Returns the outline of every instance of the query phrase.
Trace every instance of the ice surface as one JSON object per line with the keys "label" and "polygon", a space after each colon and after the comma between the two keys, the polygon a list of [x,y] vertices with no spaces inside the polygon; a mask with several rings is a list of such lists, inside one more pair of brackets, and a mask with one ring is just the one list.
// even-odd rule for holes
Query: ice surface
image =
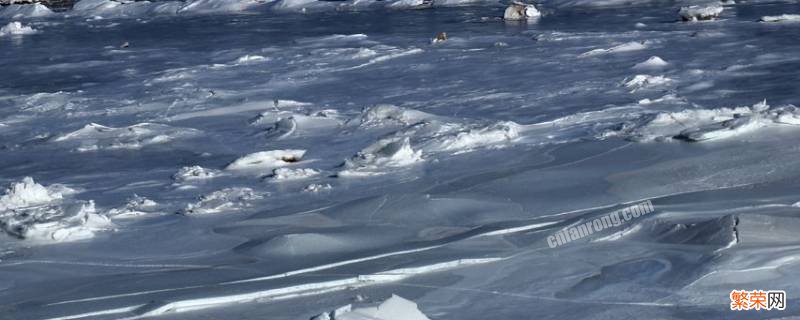
{"label": "ice surface", "polygon": [[760,21],[765,22],[800,22],[800,14],[781,14],[783,15],[771,16],[763,16],[760,20]]}
{"label": "ice surface", "polygon": [[[797,183],[800,179],[800,150],[793,145],[800,126],[796,86],[799,43],[792,23],[757,23],[761,17],[798,13],[794,3],[756,0],[725,4],[721,22],[676,24],[678,8],[706,1],[537,0],[542,16],[533,23],[503,22],[506,3],[483,1],[283,1],[262,1],[183,2],[171,1],[91,2],[43,17],[1,17],[39,30],[38,35],[0,38],[0,184],[19,187],[3,194],[2,222],[25,227],[23,240],[12,227],[0,229],[0,309],[12,319],[307,319],[346,304],[338,313],[376,307],[393,292],[416,301],[422,311],[434,319],[553,319],[681,318],[730,319],[728,295],[733,288],[800,289],[800,283],[785,275],[799,272]],[[582,225],[612,211],[645,200],[653,201],[655,212],[552,249],[546,239],[564,227]],[[780,319],[799,316],[791,309],[767,314]],[[430,37],[444,31],[449,39],[431,46]],[[31,5],[0,8],[6,14]]]}

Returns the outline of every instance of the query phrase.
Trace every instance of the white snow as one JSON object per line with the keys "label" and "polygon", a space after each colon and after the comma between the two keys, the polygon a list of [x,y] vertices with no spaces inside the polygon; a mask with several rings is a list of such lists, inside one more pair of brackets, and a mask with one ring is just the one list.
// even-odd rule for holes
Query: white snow
{"label": "white snow", "polygon": [[783,15],[771,16],[763,16],[760,20],[760,21],[765,22],[800,22],[800,14],[781,14]]}
{"label": "white snow", "polygon": [[322,320],[326,319],[335,320],[429,320],[429,318],[419,310],[417,304],[394,294],[392,296],[378,305],[373,307],[354,308],[350,305],[343,306],[333,311],[316,316],[312,319]]}
{"label": "white snow", "polygon": [[693,5],[680,8],[679,13],[678,13],[682,20],[687,21],[696,21],[716,19],[723,12],[724,8],[720,3],[707,3],[709,4]]}
{"label": "white snow", "polygon": [[637,64],[632,68],[639,70],[659,70],[669,66],[669,63],[657,56],[652,56],[646,60]]}
{"label": "white snow", "polygon": [[24,35],[28,35],[37,33],[38,31],[29,26],[24,26],[21,22],[13,21],[2,27],[0,27],[0,37],[5,36]]}
{"label": "white snow", "polygon": [[226,170],[247,170],[270,171],[276,168],[292,165],[294,163],[301,161],[306,152],[305,150],[289,149],[284,150],[277,150],[263,151],[249,154],[241,157],[232,162],[226,168]]}
{"label": "white snow", "polygon": [[78,240],[92,238],[96,232],[109,229],[113,227],[110,221],[104,215],[98,214],[92,201],[81,201],[70,199],[65,199],[64,195],[75,191],[58,185],[49,187],[41,186],[28,176],[20,181],[12,184],[0,198],[0,227],[6,234],[23,239],[44,242],[57,242]]}

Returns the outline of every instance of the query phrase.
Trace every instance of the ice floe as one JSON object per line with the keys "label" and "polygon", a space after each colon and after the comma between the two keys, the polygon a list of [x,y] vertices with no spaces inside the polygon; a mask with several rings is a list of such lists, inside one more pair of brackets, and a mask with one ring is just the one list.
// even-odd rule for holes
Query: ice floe
{"label": "ice floe", "polygon": [[38,31],[32,27],[23,25],[22,23],[17,21],[13,21],[2,27],[0,27],[0,37],[5,36],[13,36],[28,35],[37,33]]}
{"label": "ice floe", "polygon": [[183,167],[176,172],[172,177],[176,182],[189,182],[205,180],[211,179],[217,177],[223,173],[219,170],[206,168],[199,166],[191,166],[189,167]]}
{"label": "ice floe", "polygon": [[373,175],[385,173],[387,169],[407,166],[422,161],[422,155],[421,151],[412,149],[410,143],[410,138],[388,138],[380,140],[365,148],[352,157],[346,160],[343,166],[343,170],[339,172],[339,176],[356,176]]}
{"label": "ice floe", "polygon": [[782,14],[784,15],[770,16],[764,16],[759,20],[762,22],[800,22],[800,14]]}
{"label": "ice floe", "polygon": [[647,49],[649,45],[649,41],[632,41],[625,43],[610,48],[604,49],[593,49],[578,56],[581,57],[589,57],[601,55],[618,53],[636,51]]}
{"label": "ice floe", "polygon": [[504,10],[504,19],[513,21],[518,20],[525,20],[535,18],[541,17],[541,12],[537,9],[535,5],[531,4],[526,4],[518,1],[514,1]]}
{"label": "ice floe", "polygon": [[298,180],[305,179],[319,175],[321,172],[318,170],[310,168],[278,168],[273,170],[273,174],[269,177],[272,179],[281,181],[290,180]]}
{"label": "ice floe", "polygon": [[287,166],[300,161],[307,151],[301,150],[288,149],[286,150],[277,150],[263,151],[249,154],[239,158],[234,161],[227,166],[225,170],[247,170],[270,171],[276,168]]}
{"label": "ice floe", "polygon": [[71,199],[66,197],[75,191],[68,188],[57,185],[46,187],[37,183],[29,176],[12,184],[0,198],[0,227],[4,233],[17,238],[45,242],[77,240],[91,238],[99,231],[111,229],[113,225],[107,217],[97,212],[93,201],[83,201]]}
{"label": "ice floe", "polygon": [[316,193],[327,190],[331,190],[332,186],[329,184],[310,184],[304,188],[302,192],[312,193]]}
{"label": "ice floe", "polygon": [[429,318],[419,310],[417,304],[394,294],[390,298],[373,307],[352,308],[352,305],[346,305],[329,312],[318,315],[312,318],[312,320],[429,320]]}
{"label": "ice floe", "polygon": [[706,4],[692,5],[680,8],[678,13],[683,21],[693,21],[712,20],[718,18],[721,13],[723,12],[724,8],[720,3],[708,3]]}
{"label": "ice floe", "polygon": [[107,213],[108,216],[114,218],[131,218],[149,214],[154,212],[159,209],[159,203],[145,197],[135,195],[129,199],[123,206],[110,209]]}
{"label": "ice floe", "polygon": [[623,85],[627,88],[631,89],[635,91],[641,89],[659,87],[670,83],[672,80],[666,77],[661,75],[657,76],[647,75],[640,75],[642,74],[634,76],[632,79],[625,79]]}
{"label": "ice floe", "polygon": [[174,127],[162,124],[148,123],[142,123],[120,128],[103,126],[95,123],[91,123],[76,131],[56,137],[53,141],[61,143],[70,144],[75,146],[75,150],[81,152],[102,150],[123,149],[139,149],[151,145],[155,145],[168,143],[178,139],[186,138],[195,136],[201,131],[194,129]]}
{"label": "ice floe", "polygon": [[251,201],[262,199],[264,194],[257,192],[250,188],[244,187],[231,187],[215,191],[200,197],[197,202],[188,204],[180,213],[190,215],[196,215],[211,214],[237,210],[249,207]]}
{"label": "ice floe", "polygon": [[764,102],[748,107],[705,109],[689,109],[676,112],[662,112],[654,114],[644,114],[635,120],[622,123],[615,128],[605,132],[601,136],[622,136],[633,141],[663,141],[672,139],[695,142],[732,137],[767,127],[785,125],[800,125],[800,111],[795,106],[787,106],[772,108]]}

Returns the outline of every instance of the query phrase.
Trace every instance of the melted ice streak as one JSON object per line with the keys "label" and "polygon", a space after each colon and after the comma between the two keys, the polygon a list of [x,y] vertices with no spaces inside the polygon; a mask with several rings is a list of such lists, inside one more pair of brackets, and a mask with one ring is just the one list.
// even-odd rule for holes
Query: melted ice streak
{"label": "melted ice streak", "polygon": [[211,214],[230,211],[236,211],[250,206],[250,202],[265,197],[261,194],[256,192],[250,188],[242,187],[233,187],[220,190],[201,196],[196,203],[188,204],[182,211],[183,214],[194,215]]}
{"label": "melted ice streak", "polygon": [[602,133],[599,137],[621,136],[634,141],[663,141],[673,139],[695,142],[726,138],[768,127],[784,125],[800,126],[800,110],[793,106],[771,108],[764,101],[749,107],[706,109],[690,109],[677,112],[662,112],[654,114],[644,114],[633,120],[624,122],[616,127]]}
{"label": "melted ice streak", "polygon": [[71,189],[56,185],[46,187],[36,183],[29,176],[22,180],[11,185],[0,199],[0,230],[9,235],[18,238],[44,242],[77,240],[91,238],[99,231],[110,229],[114,226],[107,217],[96,212],[93,201],[80,201],[64,197],[75,192]]}
{"label": "melted ice streak", "polygon": [[55,138],[54,141],[63,143],[76,145],[76,151],[82,152],[103,150],[124,149],[139,149],[150,145],[165,144],[180,139],[192,137],[197,135],[201,132],[195,129],[171,127],[167,125],[151,123],[141,123],[126,127],[117,128],[100,125],[95,123],[91,123],[80,129],[75,131]]}

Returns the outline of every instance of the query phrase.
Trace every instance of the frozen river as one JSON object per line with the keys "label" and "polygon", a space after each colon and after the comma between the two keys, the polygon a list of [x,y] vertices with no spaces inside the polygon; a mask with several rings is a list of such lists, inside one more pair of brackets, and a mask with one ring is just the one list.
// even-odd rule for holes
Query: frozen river
{"label": "frozen river", "polygon": [[[72,11],[40,14],[8,7],[0,9],[0,27],[16,20],[31,31],[0,32],[0,185],[10,187],[0,195],[0,319],[112,319],[150,317],[165,319],[305,319],[347,304],[367,307],[396,294],[414,302],[429,319],[734,319],[798,317],[800,256],[800,149],[795,142],[800,132],[800,21],[761,22],[763,17],[800,13],[797,1],[748,1],[727,5],[718,21],[678,22],[677,10],[688,1],[641,1],[633,5],[602,6],[615,1],[542,1],[543,18],[524,22],[503,22],[504,4],[489,2],[415,10],[386,9],[392,2],[225,2],[225,11],[202,1],[122,4],[88,0]],[[730,311],[730,290],[783,290],[788,294],[786,311]],[[559,231],[589,226],[642,201],[652,203],[653,212],[615,222],[554,247]],[[447,32],[448,41],[431,43],[438,32]]]}

